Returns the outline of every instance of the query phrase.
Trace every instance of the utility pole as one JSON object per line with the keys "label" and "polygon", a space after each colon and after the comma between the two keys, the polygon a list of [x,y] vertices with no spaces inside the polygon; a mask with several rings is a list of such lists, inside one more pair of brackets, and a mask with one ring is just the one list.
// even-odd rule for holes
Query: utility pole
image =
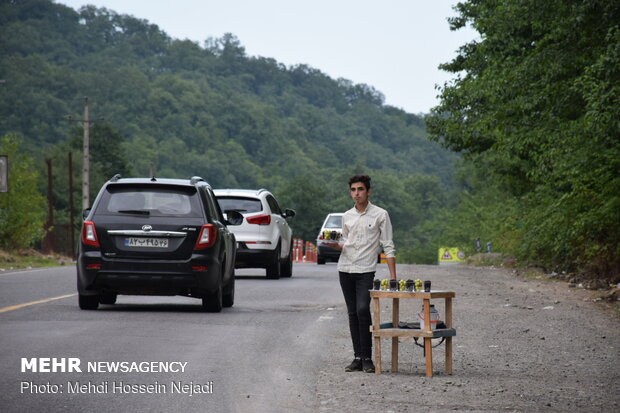
{"label": "utility pole", "polygon": [[82,191],[82,210],[86,209],[90,207],[89,194],[89,183],[90,161],[89,151],[90,152],[89,134],[90,126],[96,121],[104,120],[101,118],[91,120],[89,117],[89,98],[84,96],[84,111],[82,119],[75,119],[69,115],[64,118],[70,121],[74,121],[83,125],[83,156]]}
{"label": "utility pole", "polygon": [[70,220],[69,226],[70,230],[71,254],[72,257],[75,257],[75,241],[74,208],[73,185],[73,173],[72,152],[68,152],[68,169],[69,191]]}
{"label": "utility pole", "polygon": [[88,97],[84,97],[84,102],[83,133],[83,163],[82,186],[82,210],[89,208],[90,205],[89,200],[89,126],[90,128],[89,120],[89,116]]}
{"label": "utility pole", "polygon": [[48,180],[47,195],[48,211],[47,222],[45,226],[46,233],[42,243],[43,251],[48,254],[53,252],[55,246],[54,243],[54,237],[52,231],[54,225],[53,208],[53,194],[52,171],[52,159],[46,159],[47,167],[47,174]]}

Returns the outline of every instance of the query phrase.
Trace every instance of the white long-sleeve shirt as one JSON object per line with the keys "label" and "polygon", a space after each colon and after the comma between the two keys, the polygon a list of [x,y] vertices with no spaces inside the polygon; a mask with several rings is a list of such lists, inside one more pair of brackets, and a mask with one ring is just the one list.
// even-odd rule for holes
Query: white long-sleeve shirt
{"label": "white long-sleeve shirt", "polygon": [[354,207],[344,213],[342,227],[344,242],[338,265],[338,272],[358,273],[375,272],[377,263],[377,257],[382,248],[387,258],[395,257],[395,249],[392,237],[392,225],[387,211],[369,202],[366,210],[361,213]]}

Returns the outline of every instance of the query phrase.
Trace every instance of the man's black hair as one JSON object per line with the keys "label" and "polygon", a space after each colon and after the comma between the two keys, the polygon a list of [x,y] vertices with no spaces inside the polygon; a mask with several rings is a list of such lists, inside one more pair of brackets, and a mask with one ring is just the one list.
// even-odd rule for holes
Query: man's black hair
{"label": "man's black hair", "polygon": [[357,183],[360,182],[364,184],[366,188],[366,190],[370,190],[371,188],[371,178],[367,175],[353,175],[349,180],[349,188],[353,183]]}

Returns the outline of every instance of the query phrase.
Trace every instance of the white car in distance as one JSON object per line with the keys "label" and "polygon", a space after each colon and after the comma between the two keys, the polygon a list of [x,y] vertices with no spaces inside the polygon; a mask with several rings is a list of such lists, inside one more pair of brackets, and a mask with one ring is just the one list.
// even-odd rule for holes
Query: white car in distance
{"label": "white car in distance", "polygon": [[342,219],[343,213],[330,213],[326,217],[317,237],[317,265],[325,264],[327,260],[338,261],[341,251],[325,244],[333,242],[343,243],[342,234]]}

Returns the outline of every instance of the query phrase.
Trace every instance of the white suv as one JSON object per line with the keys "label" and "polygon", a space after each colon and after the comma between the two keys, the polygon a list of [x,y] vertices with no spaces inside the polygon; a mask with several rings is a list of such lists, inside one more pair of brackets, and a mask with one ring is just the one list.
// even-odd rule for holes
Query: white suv
{"label": "white suv", "polygon": [[240,189],[215,189],[214,193],[222,211],[238,211],[244,216],[243,224],[229,228],[235,235],[237,242],[236,264],[234,268],[265,268],[267,278],[275,279],[292,276],[292,231],[286,220],[295,216],[295,211],[290,209],[282,210],[274,196],[265,189],[254,190]]}

